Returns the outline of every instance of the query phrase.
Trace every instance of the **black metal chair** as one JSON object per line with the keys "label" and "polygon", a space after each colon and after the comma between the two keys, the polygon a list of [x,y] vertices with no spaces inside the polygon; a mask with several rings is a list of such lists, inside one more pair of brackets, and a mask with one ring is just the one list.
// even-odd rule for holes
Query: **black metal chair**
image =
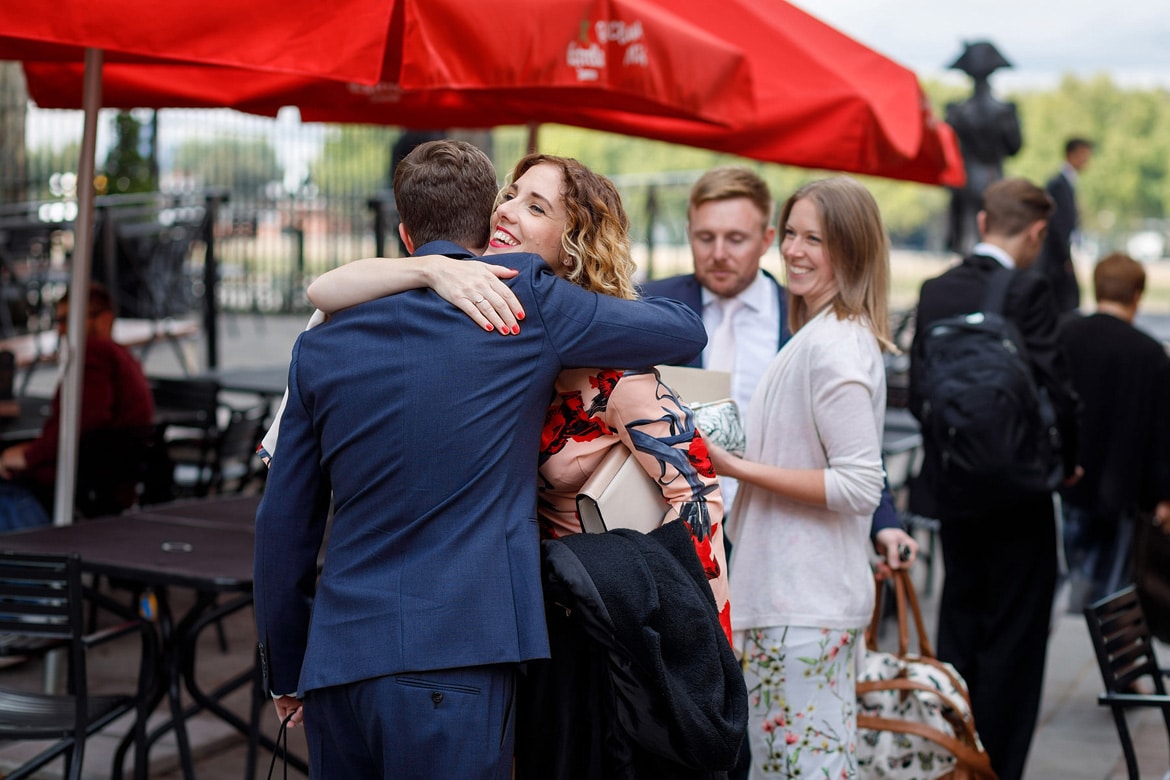
{"label": "black metal chair", "polygon": [[[178,378],[150,378],[155,410],[159,454],[165,456],[175,471],[181,469],[194,470],[197,474],[210,467],[219,430],[219,384],[213,380]],[[156,490],[162,499],[173,498],[178,486],[174,484],[172,472],[169,497],[164,487],[158,486]],[[205,495],[206,491],[195,490],[194,495]]]}
{"label": "black metal chair", "polygon": [[155,429],[152,425],[133,428],[99,429],[83,434],[80,440],[74,511],[84,519],[119,514],[138,503],[151,477],[156,449]]}
{"label": "black metal chair", "polygon": [[[1126,716],[1127,710],[1154,707],[1160,709],[1170,740],[1170,701],[1163,678],[1170,675],[1170,670],[1159,668],[1154,649],[1150,629],[1145,619],[1135,588],[1131,586],[1086,607],[1084,612],[1106,691],[1098,697],[1099,704],[1110,707],[1119,735],[1130,780],[1141,780],[1138,763]],[[1145,680],[1153,687],[1153,694],[1135,693],[1135,686]],[[1170,778],[1169,770],[1163,780]]]}
{"label": "black metal chair", "polygon": [[[0,552],[0,633],[8,637],[57,643],[68,649],[68,693],[58,694],[0,688],[0,740],[57,740],[7,776],[8,780],[27,777],[59,756],[64,756],[64,778],[80,779],[87,738],[127,713],[135,713],[136,761],[145,761],[145,709],[153,682],[157,640],[152,626],[106,598],[102,606],[125,618],[120,624],[86,635],[84,628],[84,595],[103,600],[102,594],[84,592],[78,555],[49,556]],[[86,658],[89,647],[138,632],[142,641],[138,688],[133,694],[89,695]]]}
{"label": "black metal chair", "polygon": [[266,472],[255,452],[263,432],[262,427],[268,411],[263,405],[245,409],[226,408],[227,422],[222,428],[214,433],[206,459],[195,467],[179,464],[175,471],[175,485],[180,493],[202,496],[232,492],[239,493],[254,481],[261,481]]}

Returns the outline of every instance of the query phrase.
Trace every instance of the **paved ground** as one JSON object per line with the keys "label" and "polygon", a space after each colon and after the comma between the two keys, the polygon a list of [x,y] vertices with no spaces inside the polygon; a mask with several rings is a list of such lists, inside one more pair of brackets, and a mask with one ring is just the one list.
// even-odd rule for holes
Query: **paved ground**
{"label": "paved ground", "polygon": [[[1082,617],[1067,615],[1058,607],[1055,611],[1042,711],[1027,771],[1027,780],[1123,780],[1126,775],[1115,730],[1108,712],[1095,704],[1101,683]],[[304,317],[225,316],[221,333],[221,366],[286,364],[289,350]],[[200,715],[193,726],[198,778],[239,778],[245,775],[245,749],[238,735]],[[199,651],[200,677],[210,684],[227,679],[250,662],[254,638],[250,613],[244,612],[225,621],[230,651],[221,654],[210,631]],[[1133,719],[1142,755],[1143,779],[1162,778],[1170,750],[1161,720],[1155,712],[1149,712]],[[131,689],[134,659],[129,645],[119,645],[98,651],[90,676],[100,690]],[[95,780],[108,777],[112,745],[128,728],[128,723],[117,723],[107,730],[108,735],[92,739],[87,754],[85,777]],[[165,741],[154,750],[150,776],[159,780],[177,780],[181,775],[176,766],[173,747]],[[39,666],[29,663],[0,670],[0,686],[40,680]],[[157,347],[147,360],[149,373],[175,373],[179,366],[170,352]],[[0,745],[0,771],[24,750],[28,745]],[[932,626],[937,608],[937,588],[922,600],[924,612]],[[241,691],[228,700],[237,712],[246,714],[247,698]],[[265,708],[265,732],[275,737],[276,724],[270,708]],[[304,746],[300,731],[293,731],[289,745],[303,756]],[[259,778],[267,775],[269,757],[262,753],[257,768]],[[1170,666],[1170,647],[1158,646],[1163,666]],[[58,763],[43,777],[60,777]],[[51,372],[41,372],[51,388]]]}

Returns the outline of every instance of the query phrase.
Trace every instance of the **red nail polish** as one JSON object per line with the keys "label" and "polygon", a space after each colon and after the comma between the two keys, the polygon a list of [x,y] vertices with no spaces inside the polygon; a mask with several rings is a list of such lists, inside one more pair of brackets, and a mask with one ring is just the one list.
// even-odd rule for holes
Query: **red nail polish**
{"label": "red nail polish", "polygon": [[524,311],[520,311],[515,313],[518,320],[523,320],[525,316]]}
{"label": "red nail polish", "polygon": [[490,331],[489,332],[493,330],[493,327],[491,323],[488,323],[484,326],[486,331]]}

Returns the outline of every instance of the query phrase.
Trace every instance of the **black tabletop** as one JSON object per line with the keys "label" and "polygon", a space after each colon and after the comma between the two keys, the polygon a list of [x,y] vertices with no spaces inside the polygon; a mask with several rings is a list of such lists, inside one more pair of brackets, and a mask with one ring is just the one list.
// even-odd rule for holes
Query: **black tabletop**
{"label": "black tabletop", "polygon": [[199,378],[215,379],[222,389],[226,391],[248,393],[269,397],[278,397],[283,395],[287,385],[289,368],[286,364],[277,366],[262,366],[212,369],[200,374]]}
{"label": "black tabletop", "polygon": [[8,551],[58,554],[76,552],[81,556],[83,570],[158,586],[175,585],[209,591],[246,591],[252,589],[254,534],[250,529],[231,529],[221,523],[205,524],[190,521],[127,515],[82,521],[73,525],[14,532],[0,536],[0,548]]}
{"label": "black tabletop", "polygon": [[166,520],[179,523],[213,525],[221,526],[231,529],[252,532],[254,528],[254,519],[261,497],[260,495],[243,495],[174,501],[169,503],[145,507],[131,516],[151,519]]}

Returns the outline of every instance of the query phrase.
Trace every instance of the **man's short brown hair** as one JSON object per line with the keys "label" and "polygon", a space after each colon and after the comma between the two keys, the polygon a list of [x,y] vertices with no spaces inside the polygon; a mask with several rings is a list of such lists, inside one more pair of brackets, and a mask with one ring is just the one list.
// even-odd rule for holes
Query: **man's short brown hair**
{"label": "man's short brown hair", "polygon": [[489,158],[480,149],[466,142],[446,139],[421,144],[409,153],[396,167],[394,178],[395,201],[401,221],[416,247],[437,240],[448,240],[470,249],[483,249],[487,244],[492,210],[498,187],[494,168]]}
{"label": "man's short brown hair", "polygon": [[713,168],[704,173],[695,183],[691,190],[688,203],[688,215],[706,202],[742,198],[747,198],[762,214],[764,230],[771,222],[774,215],[774,202],[767,184],[757,173],[744,166],[728,165]]}
{"label": "man's short brown hair", "polygon": [[1097,263],[1093,276],[1095,295],[1097,302],[1108,301],[1128,306],[1136,303],[1138,298],[1145,291],[1146,273],[1143,266],[1130,256],[1120,252],[1110,254]]}
{"label": "man's short brown hair", "polygon": [[1021,234],[1037,221],[1047,221],[1055,210],[1053,199],[1042,189],[1024,178],[1009,178],[995,182],[987,187],[983,196],[983,209],[985,216],[984,233],[1012,237]]}

